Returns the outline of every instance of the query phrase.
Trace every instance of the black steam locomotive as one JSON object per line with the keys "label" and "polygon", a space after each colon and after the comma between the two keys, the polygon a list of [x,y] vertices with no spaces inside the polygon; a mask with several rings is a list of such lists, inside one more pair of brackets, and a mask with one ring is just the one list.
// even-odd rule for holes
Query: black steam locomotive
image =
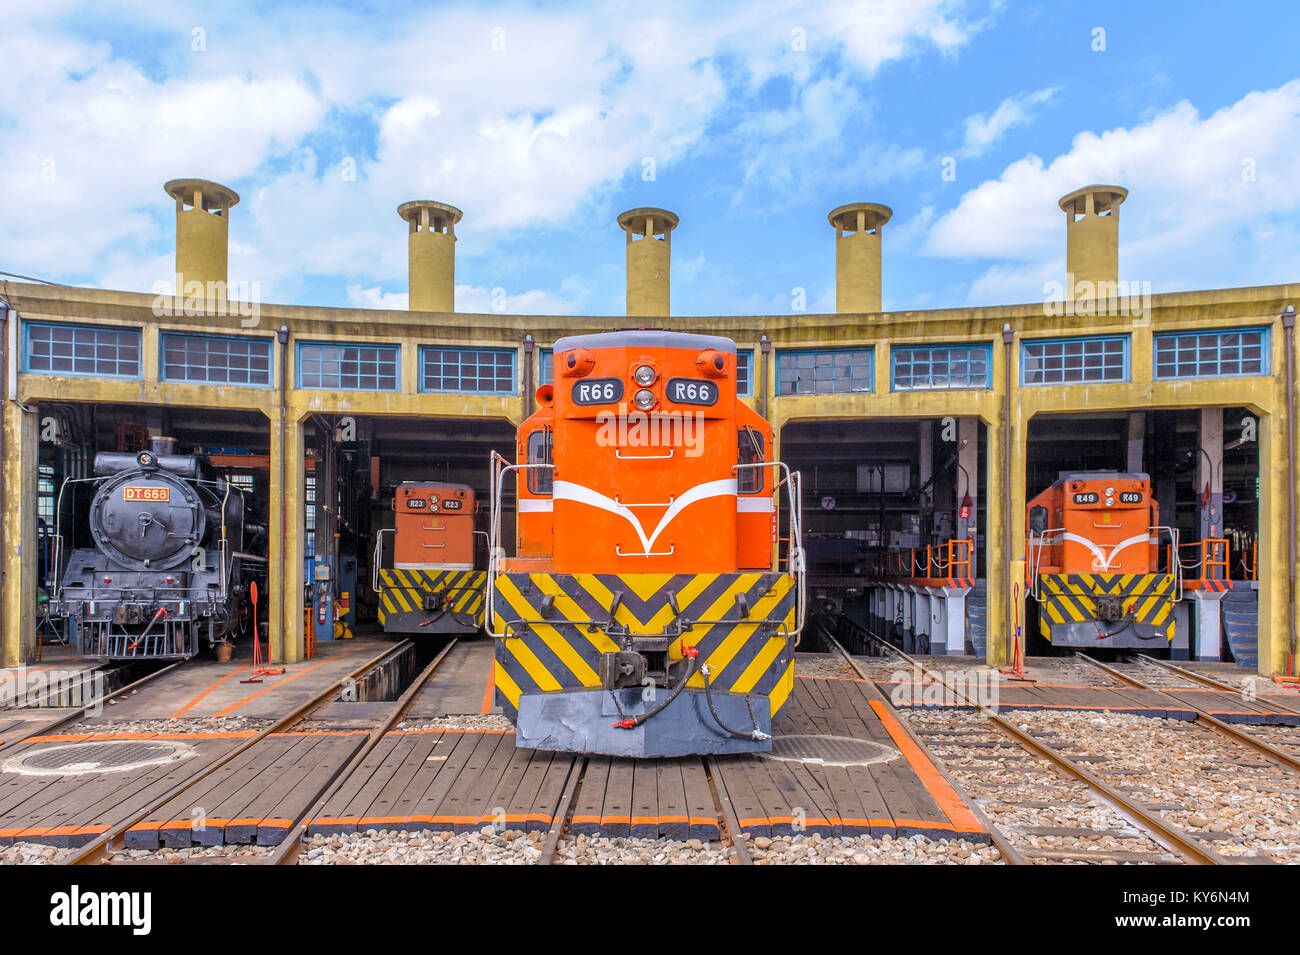
{"label": "black steam locomotive", "polygon": [[94,460],[95,477],[64,481],[57,513],[63,516],[63,497],[78,484],[90,484],[94,491],[87,516],[76,522],[88,530],[64,557],[65,535],[61,526],[56,529],[54,565],[59,571],[53,587],[50,614],[75,621],[83,657],[101,659],[185,659],[197,653],[204,639],[208,645],[242,636],[251,625],[250,584],[263,575],[265,563],[252,553],[265,548],[265,528],[247,520],[244,490],[210,472],[205,456],[174,454],[174,439],[161,438],[139,453],[99,453]]}

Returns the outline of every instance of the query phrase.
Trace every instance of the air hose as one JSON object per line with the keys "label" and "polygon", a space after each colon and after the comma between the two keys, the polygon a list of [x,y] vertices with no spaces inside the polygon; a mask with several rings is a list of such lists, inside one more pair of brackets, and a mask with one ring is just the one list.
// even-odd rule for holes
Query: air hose
{"label": "air hose", "polygon": [[750,705],[751,717],[754,721],[755,727],[752,731],[744,732],[734,730],[722,721],[715,707],[712,699],[708,665],[704,664],[700,667],[703,677],[706,698],[710,712],[718,726],[732,736],[738,738],[760,741],[769,739],[771,737],[757,728],[757,719]]}
{"label": "air hose", "polygon": [[[696,648],[692,647],[684,650],[683,655],[689,662],[684,674],[677,684],[666,698],[644,713],[624,718],[612,724],[614,728],[632,729],[642,724],[666,708],[685,688],[690,678],[695,674],[698,664]],[[617,696],[615,702],[617,706]]]}

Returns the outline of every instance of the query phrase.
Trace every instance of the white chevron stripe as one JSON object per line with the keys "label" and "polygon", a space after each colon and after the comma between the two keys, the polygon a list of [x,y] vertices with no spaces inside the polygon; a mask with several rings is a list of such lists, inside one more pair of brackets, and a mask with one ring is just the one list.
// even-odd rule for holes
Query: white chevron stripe
{"label": "white chevron stripe", "polygon": [[553,499],[573,501],[604,510],[624,518],[635,530],[643,546],[643,555],[648,555],[658,537],[667,527],[687,506],[698,501],[719,496],[737,496],[737,482],[735,477],[697,485],[676,498],[663,515],[652,533],[648,536],[635,513],[607,496],[587,487],[570,482],[556,480],[553,485]]}
{"label": "white chevron stripe", "polygon": [[1101,572],[1109,572],[1112,564],[1120,551],[1135,543],[1145,542],[1149,540],[1148,533],[1143,533],[1123,540],[1112,549],[1108,558],[1097,544],[1088,539],[1070,532],[1064,532],[1062,535],[1063,539],[1082,544],[1092,552],[1101,566]]}

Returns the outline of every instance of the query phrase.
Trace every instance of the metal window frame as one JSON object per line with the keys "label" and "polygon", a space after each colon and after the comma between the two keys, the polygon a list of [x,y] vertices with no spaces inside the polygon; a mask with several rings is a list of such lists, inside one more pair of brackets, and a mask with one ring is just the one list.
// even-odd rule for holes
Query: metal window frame
{"label": "metal window frame", "polygon": [[[910,393],[986,390],[992,389],[992,355],[993,345],[989,342],[957,342],[931,345],[927,344],[890,344],[890,393]],[[931,352],[944,349],[962,349],[972,353],[979,349],[984,353],[986,369],[985,374],[985,384],[981,385],[968,384],[954,387],[898,388],[896,384],[897,352],[901,351],[922,352]]]}
{"label": "metal window frame", "polygon": [[[553,385],[553,361],[554,351],[553,347],[538,348],[538,375],[537,379],[538,385],[549,384]],[[552,373],[552,381],[543,380],[543,370],[549,369]]]}
{"label": "metal window frame", "polygon": [[[1221,379],[1267,377],[1271,376],[1271,327],[1265,326],[1228,327],[1208,329],[1165,330],[1154,334],[1152,344],[1152,378],[1158,381]],[[1182,338],[1194,338],[1199,342],[1204,337],[1250,333],[1261,333],[1261,359],[1262,367],[1259,372],[1219,373],[1203,373],[1198,370],[1195,374],[1160,374],[1158,352],[1161,339],[1174,340]]]}
{"label": "metal window frame", "polygon": [[[754,396],[754,381],[755,365],[753,348],[737,348],[737,397],[748,398]],[[742,390],[739,384],[739,375],[742,354],[748,359],[746,367],[746,387]]]}
{"label": "metal window frame", "polygon": [[[295,390],[339,391],[385,393],[400,393],[402,389],[402,379],[401,344],[395,344],[346,341],[311,340],[296,342],[294,366]],[[395,369],[393,388],[382,387],[370,388],[342,385],[328,386],[324,385],[310,386],[303,386],[303,350],[308,347],[329,348],[371,348],[393,353]]]}
{"label": "metal window frame", "polygon": [[[1126,333],[1120,334],[1057,337],[1026,339],[1021,340],[1019,360],[1019,382],[1022,387],[1032,387],[1100,386],[1129,383],[1131,379],[1131,336]],[[1122,344],[1122,374],[1121,378],[1096,381],[1073,381],[1065,380],[1058,382],[1026,382],[1027,362],[1026,351],[1030,346],[1060,344],[1064,345],[1075,342],[1110,342],[1117,341]]]}
{"label": "metal window frame", "polygon": [[[158,351],[159,369],[159,380],[163,381],[198,384],[228,385],[234,387],[263,388],[272,388],[275,384],[275,359],[272,338],[260,336],[217,335],[176,330],[160,330]],[[225,341],[256,342],[264,344],[267,349],[267,380],[265,384],[252,382],[218,381],[203,379],[169,377],[166,370],[168,364],[166,354],[168,338],[181,340],[198,339],[210,341]]]}
{"label": "metal window frame", "polygon": [[[778,398],[820,398],[875,394],[875,345],[864,345],[835,348],[806,348],[776,349],[775,383],[774,396]],[[832,392],[828,394],[806,394],[794,393],[786,394],[781,392],[781,368],[784,360],[802,355],[832,355],[841,353],[865,353],[867,357],[867,376],[868,388],[864,391]]]}
{"label": "metal window frame", "polygon": [[[138,380],[142,378],[144,365],[143,328],[136,326],[101,325],[64,322],[31,321],[22,320],[22,358],[21,369],[23,374],[48,375],[62,377],[89,377],[122,380]],[[34,370],[30,367],[31,349],[31,332],[35,329],[64,329],[77,331],[106,332],[131,332],[136,336],[137,354],[137,371],[133,374],[109,373],[98,372],[60,371],[50,369],[40,369]]]}
{"label": "metal window frame", "polygon": [[[518,396],[520,387],[518,369],[518,349],[495,347],[483,347],[452,345],[422,344],[419,348],[417,358],[419,377],[419,392],[431,394],[462,394],[496,396]],[[432,388],[427,385],[425,356],[428,351],[434,349],[445,352],[450,351],[462,353],[508,355],[510,360],[510,386],[508,390],[478,391],[468,391],[462,388]]]}

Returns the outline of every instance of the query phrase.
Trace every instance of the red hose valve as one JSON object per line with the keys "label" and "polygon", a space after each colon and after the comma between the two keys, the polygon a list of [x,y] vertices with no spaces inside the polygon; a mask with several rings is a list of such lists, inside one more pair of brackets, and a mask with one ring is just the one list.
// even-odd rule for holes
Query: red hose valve
{"label": "red hose valve", "polygon": [[632,729],[637,725],[635,720],[631,718],[625,718],[611,724],[613,728],[617,728]]}
{"label": "red hose valve", "polygon": [[680,651],[683,659],[695,659],[698,655],[698,648],[693,646],[689,647],[685,646],[683,638],[680,645]]}

